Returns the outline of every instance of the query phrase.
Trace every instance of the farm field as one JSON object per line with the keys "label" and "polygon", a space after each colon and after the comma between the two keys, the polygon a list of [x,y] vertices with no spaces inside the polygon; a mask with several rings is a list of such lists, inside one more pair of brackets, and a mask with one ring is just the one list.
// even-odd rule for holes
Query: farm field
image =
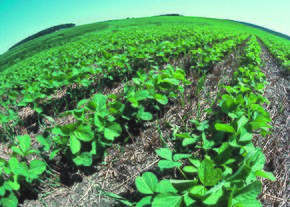
{"label": "farm field", "polygon": [[219,206],[245,207],[250,206],[287,206],[289,202],[289,156],[290,114],[290,41],[232,21],[205,18],[163,16],[109,21],[79,26],[50,34],[25,43],[0,56],[0,194],[0,206],[127,206],[148,207]]}

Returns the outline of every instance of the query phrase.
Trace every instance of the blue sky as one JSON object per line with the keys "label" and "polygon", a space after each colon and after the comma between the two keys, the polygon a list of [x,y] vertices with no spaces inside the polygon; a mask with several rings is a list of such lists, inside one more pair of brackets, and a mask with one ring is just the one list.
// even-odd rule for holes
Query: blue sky
{"label": "blue sky", "polygon": [[195,16],[228,19],[238,20],[256,24],[286,34],[290,36],[290,0],[143,0],[71,0],[0,0],[0,54],[4,53],[13,45],[23,39],[39,31],[55,25],[66,23],[74,23],[78,25],[100,21],[114,19],[121,19],[129,17],[142,17],[170,13],[179,13],[188,16]]}

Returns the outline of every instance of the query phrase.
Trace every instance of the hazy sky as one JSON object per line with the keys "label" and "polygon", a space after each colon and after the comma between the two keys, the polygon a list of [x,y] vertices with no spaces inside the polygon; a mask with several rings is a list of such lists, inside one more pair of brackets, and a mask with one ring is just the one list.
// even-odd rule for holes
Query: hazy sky
{"label": "hazy sky", "polygon": [[179,13],[188,16],[194,16],[220,18],[238,20],[256,24],[286,34],[290,36],[290,0],[142,0],[54,0],[0,0],[0,54],[4,53],[13,45],[23,39],[35,33],[52,26],[65,23],[85,24],[104,20],[119,19],[130,17],[142,17],[170,13]]}

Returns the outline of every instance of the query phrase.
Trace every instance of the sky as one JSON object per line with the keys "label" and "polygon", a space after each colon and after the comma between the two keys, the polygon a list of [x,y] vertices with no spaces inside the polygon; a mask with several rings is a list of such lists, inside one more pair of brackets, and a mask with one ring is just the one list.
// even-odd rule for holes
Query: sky
{"label": "sky", "polygon": [[178,13],[187,16],[209,17],[212,18],[229,19],[247,22],[259,25],[282,33],[290,36],[290,0],[141,0],[47,0],[0,0],[0,54],[4,53],[12,46],[23,39],[42,30],[55,25],[69,23],[74,23],[78,25],[113,19],[123,19],[129,17],[143,17],[171,13]]}

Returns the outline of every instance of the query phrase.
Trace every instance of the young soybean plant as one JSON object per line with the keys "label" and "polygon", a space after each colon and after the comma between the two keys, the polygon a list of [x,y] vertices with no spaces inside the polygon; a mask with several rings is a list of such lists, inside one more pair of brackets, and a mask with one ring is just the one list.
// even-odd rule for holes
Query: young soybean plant
{"label": "young soybean plant", "polygon": [[11,147],[13,152],[11,158],[7,161],[1,158],[0,159],[0,205],[6,207],[16,207],[18,204],[17,192],[24,186],[29,187],[32,191],[32,186],[35,181],[39,180],[41,175],[43,174],[46,169],[46,165],[42,160],[35,159],[28,161],[27,157],[30,155],[38,154],[37,150],[30,149],[31,145],[31,139],[28,134],[23,136],[18,136],[15,138],[19,141]]}

